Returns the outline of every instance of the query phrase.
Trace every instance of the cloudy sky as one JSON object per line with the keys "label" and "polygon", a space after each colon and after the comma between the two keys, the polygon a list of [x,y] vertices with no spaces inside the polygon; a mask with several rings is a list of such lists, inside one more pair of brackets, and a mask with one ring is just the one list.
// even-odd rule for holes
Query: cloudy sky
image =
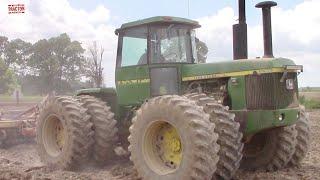
{"label": "cloudy sky", "polygon": [[[197,30],[197,36],[207,44],[209,48],[208,62],[215,62],[223,60],[230,60],[232,57],[232,24],[236,23],[237,17],[237,0],[202,0],[200,1],[192,0],[168,0],[155,1],[145,0],[36,0],[4,0],[0,2],[0,35],[6,35],[9,39],[20,38],[27,41],[34,42],[42,38],[47,38],[58,35],[65,32],[70,35],[73,40],[79,40],[86,47],[94,41],[98,41],[105,49],[105,58],[104,62],[105,74],[105,84],[109,86],[114,86],[114,70],[116,47],[116,37],[114,33],[115,28],[126,22],[153,16],[163,15],[170,16],[176,16],[194,19],[199,21],[203,28]],[[278,7],[274,8],[272,16],[273,22],[274,54],[278,57],[287,57],[295,60],[297,64],[303,64],[305,68],[305,72],[299,75],[300,79],[300,86],[320,86],[320,0],[278,0]],[[252,57],[262,56],[263,52],[261,17],[261,11],[253,7],[259,0],[251,0],[247,2],[247,20],[249,28],[249,56]],[[8,14],[7,4],[24,3],[26,8],[26,14]]]}

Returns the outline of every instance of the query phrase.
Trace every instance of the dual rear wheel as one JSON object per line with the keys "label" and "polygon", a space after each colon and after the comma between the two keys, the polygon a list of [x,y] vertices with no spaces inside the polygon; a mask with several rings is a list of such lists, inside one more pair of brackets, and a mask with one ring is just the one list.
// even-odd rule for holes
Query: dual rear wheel
{"label": "dual rear wheel", "polygon": [[81,96],[77,98],[62,96],[63,97],[57,96],[49,99],[43,106],[38,118],[37,125],[37,149],[41,160],[50,166],[68,170],[75,170],[79,168],[82,163],[91,157],[99,164],[104,164],[113,157],[113,146],[117,140],[117,133],[116,122],[114,119],[114,114],[111,112],[110,107],[100,100],[91,96]]}
{"label": "dual rear wheel", "polygon": [[37,122],[37,147],[38,153],[42,161],[46,163],[50,166],[56,167],[69,170],[73,170],[77,168],[83,159],[88,156],[89,149],[92,142],[92,124],[90,121],[90,117],[87,113],[87,109],[83,108],[79,102],[70,97],[62,97],[58,96],[49,99],[42,109]]}

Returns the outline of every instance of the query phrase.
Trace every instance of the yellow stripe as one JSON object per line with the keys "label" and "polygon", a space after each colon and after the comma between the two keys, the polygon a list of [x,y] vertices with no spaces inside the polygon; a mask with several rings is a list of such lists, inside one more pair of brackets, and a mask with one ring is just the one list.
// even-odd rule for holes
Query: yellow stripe
{"label": "yellow stripe", "polygon": [[150,79],[135,79],[131,80],[127,80],[117,81],[117,84],[120,85],[125,85],[140,84],[149,83],[150,81]]}
{"label": "yellow stripe", "polygon": [[263,69],[253,70],[243,71],[224,73],[220,73],[212,74],[197,76],[184,77],[183,76],[182,81],[189,81],[198,80],[209,79],[227,77],[242,76],[251,75],[255,73],[258,74],[272,73],[283,72],[287,71],[288,72],[297,72],[294,70],[286,70],[283,68],[270,68],[268,69]]}
{"label": "yellow stripe", "polygon": [[[286,72],[284,71],[291,72],[296,72],[296,70],[286,70],[283,68],[271,68],[267,69],[263,69],[253,70],[243,71],[224,73],[219,73],[204,75],[196,76],[184,77],[183,76],[182,81],[189,81],[200,80],[217,78],[228,77],[243,76],[255,74],[262,74],[271,73]],[[150,83],[150,79],[135,79],[131,80],[123,80],[117,81],[117,84],[120,85],[126,85],[139,84],[143,84]]]}

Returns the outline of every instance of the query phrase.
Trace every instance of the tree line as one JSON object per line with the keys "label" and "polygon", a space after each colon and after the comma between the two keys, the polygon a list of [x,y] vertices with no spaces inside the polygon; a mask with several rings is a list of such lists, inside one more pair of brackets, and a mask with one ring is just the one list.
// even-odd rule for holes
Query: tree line
{"label": "tree line", "polygon": [[[98,86],[102,86],[102,68],[92,69],[92,64],[95,62],[98,55],[92,53],[100,53],[97,49],[96,42],[90,49],[92,57],[85,57],[84,53],[85,50],[79,41],[72,41],[68,35],[64,33],[58,36],[47,39],[41,39],[34,43],[27,42],[21,39],[15,39],[10,41],[6,36],[0,36],[0,94],[9,93],[15,88],[20,87],[24,94],[45,94],[55,90],[58,93],[65,93],[72,92],[77,89]],[[102,62],[103,49],[101,46],[101,60]],[[98,83],[96,74],[101,75]],[[95,70],[100,72],[92,72]]]}
{"label": "tree line", "polygon": [[[27,42],[21,39],[16,39],[10,40],[4,36],[0,36],[0,94],[8,93],[9,95],[15,88],[20,88],[23,94],[32,95],[46,94],[53,91],[57,93],[70,93],[82,88],[101,87],[103,84],[103,71],[102,64],[104,51],[103,47],[98,47],[97,43],[93,42],[92,46],[88,48],[89,57],[84,57],[85,50],[79,41],[72,41],[66,33],[63,33],[58,36],[47,39],[43,39],[39,40],[34,43]],[[208,50],[206,44],[198,39],[196,39],[196,44],[198,60],[201,63],[206,62]]]}

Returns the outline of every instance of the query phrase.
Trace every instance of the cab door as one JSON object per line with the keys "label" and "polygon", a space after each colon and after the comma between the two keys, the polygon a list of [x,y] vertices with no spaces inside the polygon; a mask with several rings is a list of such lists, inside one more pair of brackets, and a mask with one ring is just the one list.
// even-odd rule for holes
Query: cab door
{"label": "cab door", "polygon": [[150,95],[152,96],[156,96],[172,94],[179,94],[179,89],[180,79],[178,71],[179,70],[179,66],[167,65],[154,65],[150,67]]}

